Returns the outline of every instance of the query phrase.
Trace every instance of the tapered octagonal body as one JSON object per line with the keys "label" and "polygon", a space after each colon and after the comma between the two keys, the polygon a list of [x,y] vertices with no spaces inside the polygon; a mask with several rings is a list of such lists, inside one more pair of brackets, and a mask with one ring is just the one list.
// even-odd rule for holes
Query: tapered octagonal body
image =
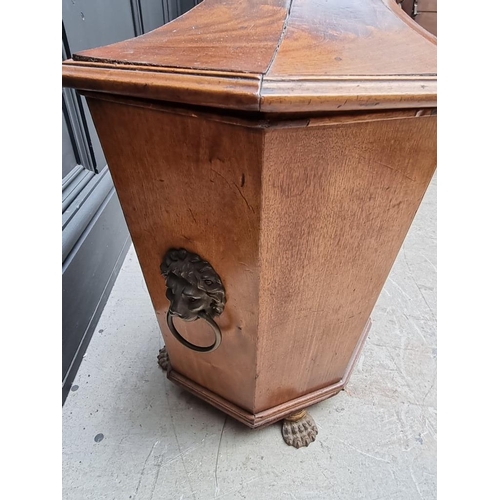
{"label": "tapered octagonal body", "polygon": [[[265,425],[335,394],[345,385],[369,328],[369,316],[436,167],[436,104],[435,39],[415,24],[390,0],[272,1],[205,1],[188,14],[142,37],[77,54],[63,65],[64,82],[86,94],[170,357],[169,378],[252,428]],[[204,320],[184,321],[182,314],[172,318],[177,332],[194,345],[207,346],[218,328],[223,342],[212,352],[195,352],[176,340],[166,320],[174,299],[166,297],[166,278],[159,269],[169,249],[186,249],[210,264],[226,291],[223,312],[214,316],[215,326]],[[188,294],[193,303],[200,299],[191,288]],[[213,279],[200,276],[211,288]]]}

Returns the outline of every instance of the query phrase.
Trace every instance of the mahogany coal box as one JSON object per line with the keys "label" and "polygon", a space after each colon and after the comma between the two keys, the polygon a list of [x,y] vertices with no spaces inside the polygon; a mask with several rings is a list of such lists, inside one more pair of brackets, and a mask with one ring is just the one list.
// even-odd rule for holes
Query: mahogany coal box
{"label": "mahogany coal box", "polygon": [[169,379],[249,427],[258,428],[282,419],[285,442],[297,447],[310,445],[318,431],[306,408],[339,392],[347,383],[368,332],[372,310],[434,172],[436,163],[436,38],[414,22],[393,0],[205,0],[187,14],[141,37],[78,53],[63,63],[63,84],[77,89],[87,98],[166,345],[158,357]]}

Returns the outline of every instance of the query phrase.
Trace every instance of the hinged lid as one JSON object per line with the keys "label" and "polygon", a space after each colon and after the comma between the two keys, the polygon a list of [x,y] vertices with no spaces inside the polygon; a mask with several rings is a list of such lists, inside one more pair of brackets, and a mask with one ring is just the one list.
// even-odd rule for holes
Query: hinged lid
{"label": "hinged lid", "polygon": [[178,103],[237,110],[284,113],[387,109],[436,106],[436,38],[419,26],[392,0],[205,0],[195,8],[166,25],[139,37],[99,48],[79,52],[63,64],[63,85],[80,89]]}

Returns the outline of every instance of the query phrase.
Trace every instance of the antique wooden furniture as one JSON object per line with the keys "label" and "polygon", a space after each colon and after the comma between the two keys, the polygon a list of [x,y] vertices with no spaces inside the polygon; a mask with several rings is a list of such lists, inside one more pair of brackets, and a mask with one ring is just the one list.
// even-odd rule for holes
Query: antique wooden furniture
{"label": "antique wooden furniture", "polygon": [[393,0],[207,0],[170,24],[135,39],[75,54],[63,66],[63,84],[79,89],[88,100],[166,344],[159,357],[170,380],[254,429],[285,418],[283,437],[296,447],[310,444],[318,430],[304,409],[339,392],[346,384],[370,326],[370,314],[434,172],[436,160],[436,38],[412,21]]}
{"label": "antique wooden furniture", "polygon": [[397,1],[405,11],[409,15],[420,25],[437,37],[437,0],[397,0]]}

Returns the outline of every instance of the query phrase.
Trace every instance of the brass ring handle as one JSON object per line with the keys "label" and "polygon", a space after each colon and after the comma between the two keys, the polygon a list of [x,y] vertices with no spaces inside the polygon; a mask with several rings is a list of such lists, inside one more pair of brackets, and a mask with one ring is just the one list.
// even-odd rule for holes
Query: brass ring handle
{"label": "brass ring handle", "polygon": [[185,339],[177,330],[173,322],[173,315],[171,310],[169,308],[167,315],[167,323],[170,330],[174,337],[186,347],[198,352],[211,352],[217,349],[221,343],[222,339],[221,331],[219,327],[215,321],[208,315],[203,312],[199,312],[198,318],[204,320],[211,326],[213,331],[215,335],[215,339],[213,343],[209,346],[203,347],[192,343]]}
{"label": "brass ring handle", "polygon": [[[165,280],[166,288],[166,298],[171,302],[167,315],[167,324],[174,337],[186,347],[197,352],[211,352],[218,348],[222,340],[221,330],[213,318],[222,314],[226,302],[225,289],[220,277],[209,263],[196,254],[181,248],[171,248],[166,254],[160,266],[161,273]],[[208,323],[214,332],[215,340],[211,345],[206,347],[195,345],[184,338],[176,329],[173,321],[174,315],[187,322],[195,321],[201,319]]]}

